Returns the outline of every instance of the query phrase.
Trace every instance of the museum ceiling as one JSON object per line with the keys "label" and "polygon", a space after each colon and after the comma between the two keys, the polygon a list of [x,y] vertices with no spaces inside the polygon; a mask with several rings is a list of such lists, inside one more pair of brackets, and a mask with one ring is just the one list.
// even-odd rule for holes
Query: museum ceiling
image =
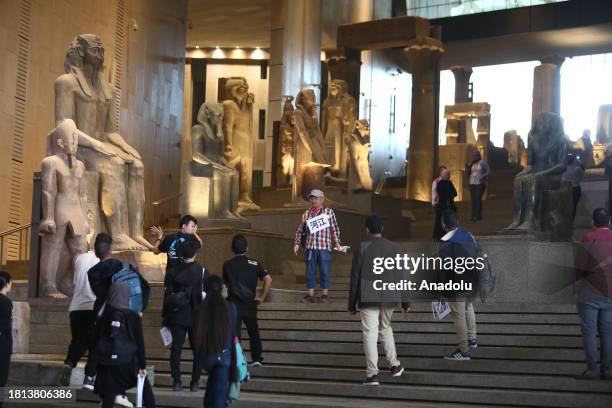
{"label": "museum ceiling", "polygon": [[268,48],[270,40],[270,12],[271,0],[188,0],[188,20],[187,47],[213,48],[217,46],[224,48],[232,48],[238,46],[244,48]]}

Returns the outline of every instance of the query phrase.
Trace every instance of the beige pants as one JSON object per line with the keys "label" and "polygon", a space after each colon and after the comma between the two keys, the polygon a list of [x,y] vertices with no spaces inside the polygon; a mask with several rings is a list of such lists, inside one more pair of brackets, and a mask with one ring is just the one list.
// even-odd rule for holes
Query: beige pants
{"label": "beige pants", "polygon": [[458,299],[454,302],[449,302],[451,310],[451,315],[454,322],[456,332],[458,340],[458,346],[461,351],[469,351],[468,338],[476,338],[476,319],[472,302],[464,299]]}
{"label": "beige pants", "polygon": [[400,363],[397,357],[393,333],[391,326],[391,322],[394,310],[394,307],[387,307],[382,306],[378,307],[360,309],[365,354],[367,367],[367,378],[378,374],[378,349],[377,344],[379,336],[387,359],[389,361],[390,367],[400,365]]}

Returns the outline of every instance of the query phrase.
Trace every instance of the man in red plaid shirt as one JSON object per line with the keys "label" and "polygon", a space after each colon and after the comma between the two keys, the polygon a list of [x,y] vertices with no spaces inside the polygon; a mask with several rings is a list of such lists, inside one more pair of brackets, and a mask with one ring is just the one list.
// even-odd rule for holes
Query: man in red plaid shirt
{"label": "man in red plaid shirt", "polygon": [[332,241],[336,250],[342,250],[340,243],[340,231],[333,210],[323,206],[324,200],[324,192],[315,188],[309,195],[311,207],[304,212],[301,222],[296,232],[294,251],[296,256],[302,243],[302,235],[306,233],[305,247],[306,277],[308,293],[303,299],[303,303],[314,303],[314,291],[316,284],[316,270],[319,269],[319,280],[320,286],[323,291],[321,298],[321,303],[329,303],[328,289],[330,285]]}

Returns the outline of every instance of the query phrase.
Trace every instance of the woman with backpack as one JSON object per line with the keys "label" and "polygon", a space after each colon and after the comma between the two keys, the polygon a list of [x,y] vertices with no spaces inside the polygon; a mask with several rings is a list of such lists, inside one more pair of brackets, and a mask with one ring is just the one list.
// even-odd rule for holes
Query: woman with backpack
{"label": "woman with backpack", "polygon": [[237,316],[236,307],[231,303],[226,301],[223,296],[223,280],[213,274],[204,281],[204,290],[207,294],[194,322],[195,355],[199,358],[201,367],[207,370],[208,374],[204,404],[204,408],[225,408],[227,404],[230,382],[230,377],[232,361],[232,351],[237,335],[234,328]]}
{"label": "woman with backpack", "polygon": [[[180,370],[181,352],[187,333],[193,350],[193,335],[192,330],[195,312],[202,302],[202,291],[203,267],[195,259],[199,245],[191,241],[185,241],[178,244],[176,249],[181,262],[168,271],[165,277],[164,289],[164,303],[162,311],[162,326],[169,328],[172,338],[170,365],[174,391],[182,391],[181,374]],[[190,389],[193,393],[198,391],[201,368],[194,352]]]}
{"label": "woman with backpack", "polygon": [[114,406],[116,396],[124,394],[127,390],[136,386],[138,376],[144,378],[143,397],[143,405],[148,408],[155,408],[155,400],[151,386],[147,378],[144,341],[141,320],[137,312],[130,309],[130,290],[128,281],[111,284],[105,309],[96,326],[98,332],[95,353],[97,361],[97,373],[95,381],[94,392],[100,395],[102,399],[102,408],[110,408]]}

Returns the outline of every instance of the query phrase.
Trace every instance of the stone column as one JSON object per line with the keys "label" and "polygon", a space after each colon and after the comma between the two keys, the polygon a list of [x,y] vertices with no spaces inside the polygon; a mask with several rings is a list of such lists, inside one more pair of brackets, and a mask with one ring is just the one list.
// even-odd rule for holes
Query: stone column
{"label": "stone column", "polygon": [[534,68],[533,98],[532,101],[532,124],[541,112],[552,112],[560,114],[560,68],[565,58],[556,55],[540,59],[541,65]]}
{"label": "stone column", "polygon": [[[473,68],[465,66],[452,66],[450,69],[454,76],[455,82],[455,96],[454,100],[455,104],[465,102],[469,102],[469,83]],[[468,133],[470,133],[472,124],[470,119],[461,119],[456,121],[457,136],[455,141],[458,143],[468,143]],[[456,119],[448,119],[452,121]]]}
{"label": "stone column", "polygon": [[[271,5],[271,33],[268,116],[267,120],[264,186],[270,186],[272,172],[275,167],[276,158],[272,156],[273,136],[273,121],[280,121],[282,115],[284,96],[291,96],[295,97],[302,88],[320,84],[321,80],[320,60],[321,44],[321,0],[272,0]],[[319,100],[319,88],[315,88],[315,92]]]}
{"label": "stone column", "polygon": [[429,37],[416,37],[403,49],[408,60],[410,72],[412,76],[412,108],[411,117],[410,140],[408,151],[407,180],[406,199],[412,199],[420,201],[431,201],[431,183],[436,173],[438,154],[438,123],[439,91],[439,59],[444,50],[441,40]]}

